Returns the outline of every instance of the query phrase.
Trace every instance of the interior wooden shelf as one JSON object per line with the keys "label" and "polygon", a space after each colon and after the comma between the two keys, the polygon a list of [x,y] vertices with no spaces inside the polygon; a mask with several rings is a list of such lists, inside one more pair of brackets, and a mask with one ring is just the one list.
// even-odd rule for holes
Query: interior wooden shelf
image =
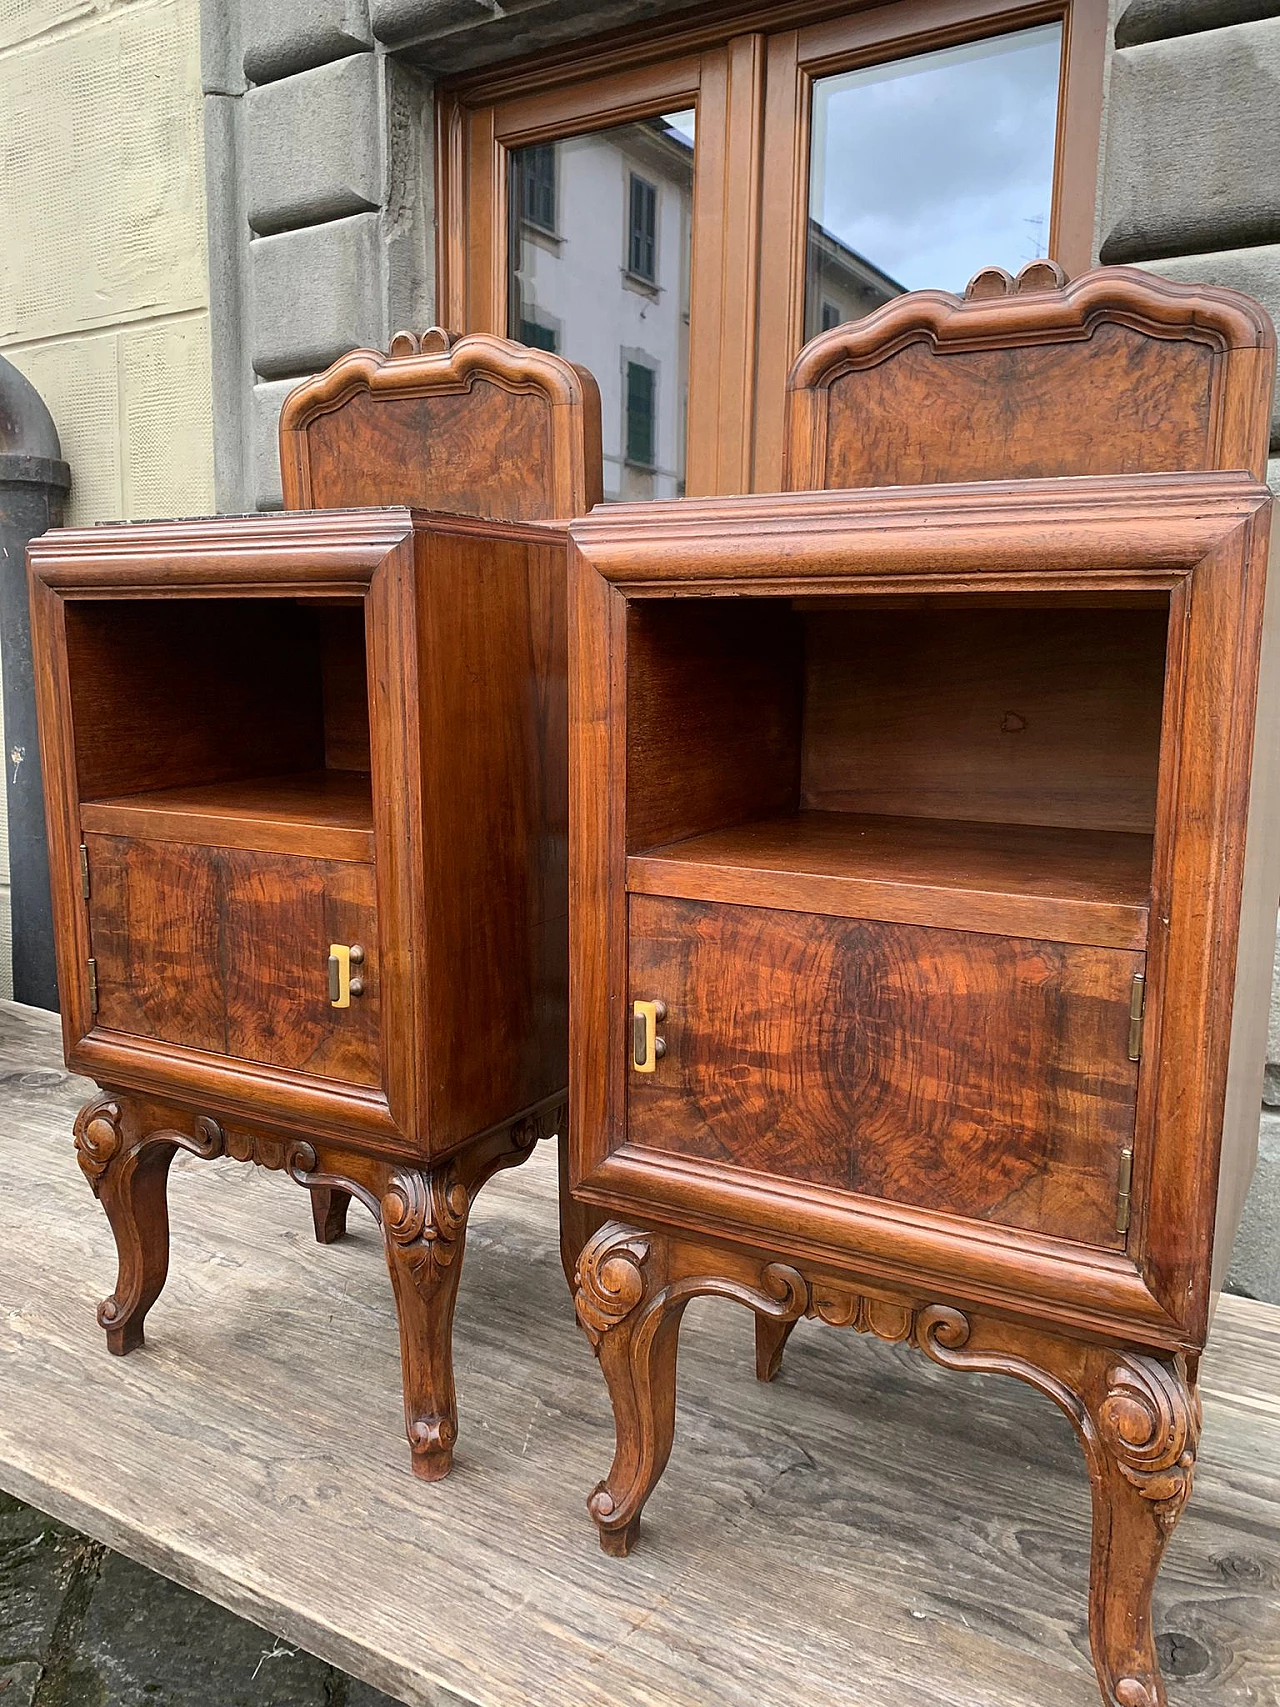
{"label": "interior wooden shelf", "polygon": [[293,854],[339,860],[372,861],[374,853],[371,778],[362,771],[321,770],[143,792],[81,802],[81,825],[85,832]]}
{"label": "interior wooden shelf", "polygon": [[635,893],[801,911],[1125,948],[1145,948],[1152,858],[1152,837],[1140,834],[1013,824],[805,811],[739,824],[652,849],[627,859],[628,889]]}

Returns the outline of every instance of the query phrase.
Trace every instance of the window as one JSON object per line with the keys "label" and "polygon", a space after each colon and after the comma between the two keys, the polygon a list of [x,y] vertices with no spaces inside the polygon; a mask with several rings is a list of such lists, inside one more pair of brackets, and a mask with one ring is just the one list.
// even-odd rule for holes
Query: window
{"label": "window", "polygon": [[907,289],[938,286],[958,293],[982,266],[1000,265],[1012,272],[1045,252],[1052,201],[1062,25],[1056,22],[818,79],[812,89],[806,336],[866,314]]}
{"label": "window", "polygon": [[655,399],[656,375],[653,369],[643,363],[628,361],[626,365],[626,462],[645,468],[653,467],[655,443]]}
{"label": "window", "polygon": [[631,274],[648,282],[656,283],[657,209],[657,190],[655,186],[632,172],[629,179],[629,224],[628,269]]}
{"label": "window", "polygon": [[555,234],[557,226],[556,185],[556,151],[553,145],[538,145],[521,151],[517,167],[521,217],[531,225],[549,234]]}
{"label": "window", "polygon": [[519,341],[531,347],[557,353],[559,348],[559,337],[555,328],[531,319],[522,317],[519,321],[518,334]]}
{"label": "window", "polygon": [[[685,434],[672,408],[660,420],[654,412],[654,372],[659,368],[677,378],[677,396],[684,392],[688,346],[688,246],[692,223],[695,119],[693,111],[685,108],[626,125],[511,151],[507,287],[507,334],[531,346],[552,350],[589,368],[601,389],[605,497],[614,500],[644,496],[675,497],[683,491]],[[559,187],[559,227],[554,241],[523,218],[531,174]],[[634,287],[635,275],[662,286],[660,293]],[[627,472],[640,467],[652,475],[637,483]],[[667,238],[659,244],[658,220],[666,220]]]}
{"label": "window", "polygon": [[607,496],[636,491],[624,476],[632,461],[631,363],[663,373],[662,407],[652,411],[653,496],[777,489],[780,482],[786,375],[807,336],[867,313],[906,289],[930,286],[960,292],[974,271],[1049,254],[1074,275],[1091,264],[1108,0],[887,0],[832,16],[832,0],[746,0],[656,32],[649,24],[549,52],[538,60],[474,72],[440,89],[438,163],[441,318],[460,330],[518,331],[524,321],[560,327],[559,352],[591,369],[603,390]]}

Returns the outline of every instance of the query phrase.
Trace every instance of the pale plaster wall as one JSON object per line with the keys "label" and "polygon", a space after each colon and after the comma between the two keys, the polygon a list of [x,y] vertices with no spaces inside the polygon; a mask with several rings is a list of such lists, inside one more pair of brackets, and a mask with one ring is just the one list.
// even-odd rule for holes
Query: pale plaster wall
{"label": "pale plaster wall", "polygon": [[[0,0],[0,349],[39,389],[53,417],[72,476],[67,522],[208,513],[214,510],[208,280],[198,0]],[[4,791],[0,788],[0,996],[11,996],[8,838]],[[0,753],[10,763],[1,728]]]}
{"label": "pale plaster wall", "polygon": [[4,232],[0,285],[0,350],[35,383],[51,410],[73,478],[67,522],[210,512],[213,508],[212,423],[198,0],[0,0],[0,232]]}

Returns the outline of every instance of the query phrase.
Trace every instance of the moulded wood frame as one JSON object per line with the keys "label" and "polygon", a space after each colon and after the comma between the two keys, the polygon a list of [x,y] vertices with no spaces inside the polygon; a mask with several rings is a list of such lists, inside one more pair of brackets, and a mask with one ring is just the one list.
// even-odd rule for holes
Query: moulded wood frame
{"label": "moulded wood frame", "polygon": [[308,427],[320,416],[340,410],[362,391],[385,400],[469,393],[478,380],[516,395],[532,393],[546,398],[553,418],[548,440],[548,500],[551,515],[567,518],[591,506],[601,495],[599,392],[594,378],[586,370],[543,352],[516,345],[504,337],[478,334],[453,340],[450,334],[433,328],[420,343],[414,334],[398,333],[388,354],[359,348],[338,359],[324,373],[298,387],[284,400],[279,427],[284,508],[289,511],[308,509],[324,498],[313,490]]}
{"label": "moulded wood frame", "polygon": [[1009,280],[1005,294],[961,299],[942,291],[917,291],[894,300],[863,320],[835,328],[810,340],[795,362],[786,384],[786,437],[783,485],[793,492],[820,489],[827,484],[828,417],[831,385],[848,375],[877,367],[914,342],[925,343],[933,356],[1088,341],[1101,323],[1120,324],[1154,339],[1201,344],[1213,352],[1202,468],[1244,469],[1263,480],[1268,458],[1270,402],[1275,366],[1275,334],[1263,309],[1237,292],[1167,281],[1133,267],[1099,267],[1059,289],[1033,282],[1024,288]]}
{"label": "moulded wood frame", "polygon": [[[833,1266],[883,1283],[912,1284],[1011,1314],[1167,1350],[1201,1346],[1208,1325],[1216,1195],[1205,1182],[1247,1171],[1247,1095],[1223,1130],[1229,1073],[1248,1076],[1261,1057],[1257,1022],[1266,994],[1252,956],[1242,955],[1233,1053],[1239,907],[1246,849],[1235,828],[1246,818],[1253,770],[1250,860],[1260,870],[1271,760],[1262,741],[1253,751],[1271,495],[1244,473],[1189,473],[816,493],[611,507],[571,526],[571,1025],[572,1173],[575,1195],[624,1219],[657,1223]],[[629,599],[760,595],[1124,593],[1165,590],[1170,610],[1147,975],[1148,1006],[1135,1135],[1134,1218],[1123,1254],[703,1163],[633,1146],[626,1140],[627,945],[625,857],[626,618]]]}
{"label": "moulded wood frame", "polygon": [[451,82],[437,100],[438,281],[451,325],[505,334],[508,251],[506,188],[509,150],[531,143],[598,130],[691,104],[698,110],[691,290],[686,486],[690,494],[772,490],[781,486],[785,380],[802,340],[810,93],[814,77],[1057,19],[1064,22],[1051,252],[1072,273],[1091,262],[1107,11],[1103,0],[906,0],[880,7],[793,3],[714,8],[643,26]]}
{"label": "moulded wood frame", "polygon": [[[415,515],[404,508],[300,513],[92,529],[92,564],[83,561],[84,532],[72,529],[46,536],[31,552],[32,639],[46,667],[38,673],[53,901],[66,1058],[71,1068],[101,1082],[146,1096],[176,1098],[268,1130],[305,1131],[355,1149],[421,1161],[429,1125],[427,1055],[414,1042],[426,1032],[428,995],[416,945],[425,940],[428,898],[422,858],[423,785],[417,753],[419,706],[415,600]],[[78,887],[79,799],[65,640],[65,605],[77,599],[310,597],[363,599],[371,691],[388,701],[376,707],[371,758],[382,1013],[382,1086],[367,1088],[107,1030],[94,1023],[88,983],[89,925]],[[433,515],[440,531],[499,530],[510,536],[546,538],[528,527]]]}

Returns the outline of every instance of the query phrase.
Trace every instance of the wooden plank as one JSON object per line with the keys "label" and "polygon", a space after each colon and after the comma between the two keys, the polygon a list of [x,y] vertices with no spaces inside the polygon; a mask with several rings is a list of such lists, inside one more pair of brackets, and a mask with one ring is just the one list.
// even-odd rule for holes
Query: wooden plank
{"label": "wooden plank", "polygon": [[322,770],[152,791],[81,803],[81,824],[85,831],[110,835],[363,862],[373,861],[374,853],[371,782],[368,770]]}
{"label": "wooden plank", "polygon": [[1151,837],[1113,832],[819,811],[804,811],[718,830],[627,859],[627,888],[632,893],[764,907],[1142,950],[1146,945],[1152,850]]}
{"label": "wooden plank", "polygon": [[[148,1320],[149,1346],[125,1361],[108,1360],[92,1310],[113,1276],[109,1231],[72,1158],[69,1121],[87,1086],[60,1072],[54,1016],[0,1004],[5,1189],[0,1195],[0,1485],[418,1707],[884,1707],[1097,1707],[1083,1624],[1088,1501],[1083,1465],[1064,1419],[1016,1382],[952,1375],[903,1350],[803,1322],[775,1387],[752,1380],[752,1320],[723,1302],[695,1303],[686,1321],[677,1447],[632,1559],[603,1558],[582,1503],[609,1460],[612,1432],[604,1386],[571,1316],[556,1253],[553,1156],[546,1154],[488,1186],[474,1217],[456,1331],[462,1430],[455,1475],[438,1485],[412,1479],[402,1446],[396,1330],[384,1262],[367,1221],[342,1246],[315,1247],[304,1193],[244,1164],[178,1162],[171,1187],[175,1256],[168,1289]],[[1174,1707],[1268,1706],[1280,1690],[1280,1310],[1224,1297],[1204,1375],[1206,1423],[1196,1494],[1171,1544],[1157,1597]]]}

